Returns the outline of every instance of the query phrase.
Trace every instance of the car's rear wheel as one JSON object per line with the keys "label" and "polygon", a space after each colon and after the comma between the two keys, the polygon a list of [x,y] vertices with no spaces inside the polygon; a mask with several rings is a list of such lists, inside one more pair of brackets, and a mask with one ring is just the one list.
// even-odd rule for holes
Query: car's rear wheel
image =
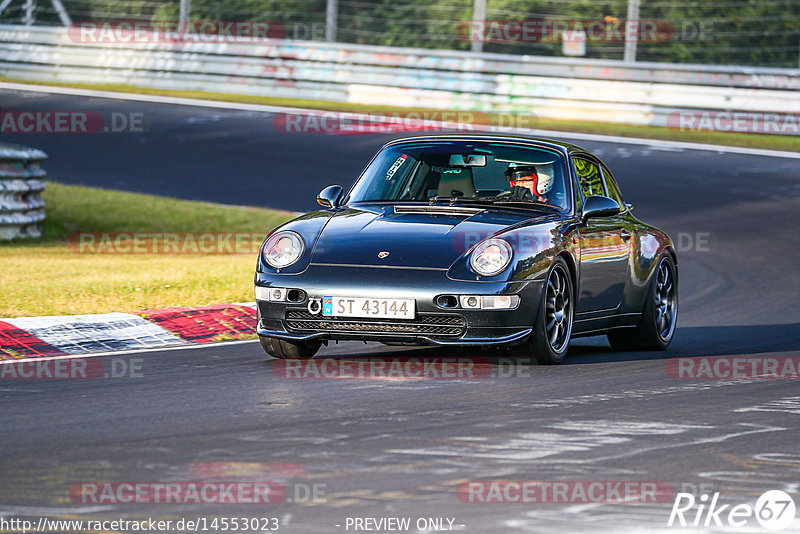
{"label": "car's rear wheel", "polygon": [[651,284],[638,327],[621,329],[610,332],[607,336],[612,348],[619,350],[665,350],[671,342],[674,335],[678,312],[678,285],[677,272],[673,258],[666,252],[661,258],[652,278]]}
{"label": "car's rear wheel", "polygon": [[531,356],[540,364],[548,365],[560,363],[567,353],[571,336],[574,318],[574,293],[572,279],[565,261],[560,257],[555,259],[548,274],[547,280],[542,292],[538,311],[534,326],[533,333],[526,343],[512,349],[517,356]]}
{"label": "car's rear wheel", "polygon": [[293,342],[266,336],[259,336],[260,342],[265,352],[271,356],[281,359],[310,359],[316,354],[321,345],[321,341],[297,342]]}

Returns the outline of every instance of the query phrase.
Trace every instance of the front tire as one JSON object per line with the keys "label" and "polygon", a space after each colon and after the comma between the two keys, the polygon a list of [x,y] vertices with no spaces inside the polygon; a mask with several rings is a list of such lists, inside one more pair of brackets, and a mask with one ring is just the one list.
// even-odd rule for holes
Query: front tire
{"label": "front tire", "polygon": [[262,347],[266,353],[275,358],[282,359],[310,359],[316,354],[321,345],[321,341],[312,341],[296,343],[276,338],[264,336],[260,336],[259,339]]}
{"label": "front tire", "polygon": [[574,318],[574,293],[572,279],[568,268],[564,260],[558,256],[554,262],[548,274],[547,281],[542,291],[539,307],[532,334],[526,343],[514,349],[515,355],[533,357],[539,364],[546,365],[559,364],[566,356],[571,336]]}
{"label": "front tire", "polygon": [[669,253],[665,253],[660,260],[653,277],[638,327],[615,330],[607,334],[609,342],[614,350],[665,350],[670,344],[674,336],[678,312],[678,284],[677,271],[673,260]]}

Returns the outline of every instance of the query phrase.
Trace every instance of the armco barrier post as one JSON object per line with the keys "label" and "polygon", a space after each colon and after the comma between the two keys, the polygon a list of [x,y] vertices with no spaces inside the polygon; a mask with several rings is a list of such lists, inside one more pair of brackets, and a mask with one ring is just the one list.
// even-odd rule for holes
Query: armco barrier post
{"label": "armco barrier post", "polygon": [[[636,62],[637,46],[637,35],[640,23],[639,16],[640,0],[628,0],[628,10],[626,24],[624,55],[624,63],[632,63]],[[631,26],[632,25],[637,29],[632,31]]]}
{"label": "armco barrier post", "polygon": [[338,27],[338,0],[327,0],[326,13],[326,27],[325,40],[328,42],[336,42]]}
{"label": "armco barrier post", "polygon": [[16,238],[41,238],[41,222],[45,219],[44,200],[39,196],[45,187],[44,177],[47,176],[40,163],[48,157],[40,150],[16,145],[0,144],[0,240],[8,240]]}
{"label": "armco barrier post", "polygon": [[[472,24],[478,24],[482,29],[485,22],[486,12],[486,0],[473,0]],[[472,52],[479,53],[483,52],[483,28],[480,39],[475,39],[472,30],[468,33],[471,37],[471,48]]]}

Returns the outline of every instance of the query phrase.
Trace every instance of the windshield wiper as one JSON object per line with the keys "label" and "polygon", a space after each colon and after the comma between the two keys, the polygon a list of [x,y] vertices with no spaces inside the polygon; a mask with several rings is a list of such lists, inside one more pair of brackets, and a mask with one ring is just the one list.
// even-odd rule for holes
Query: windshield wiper
{"label": "windshield wiper", "polygon": [[510,199],[504,197],[491,201],[496,204],[511,204],[524,206],[534,208],[532,209],[537,209],[541,208],[557,212],[561,212],[562,208],[556,205],[545,202],[541,202],[519,199]]}
{"label": "windshield wiper", "polygon": [[433,197],[429,200],[449,201],[451,205],[462,202],[476,204],[482,204],[492,206],[499,206],[497,205],[518,207],[527,209],[542,210],[561,212],[562,208],[549,203],[539,202],[529,200],[517,199],[506,197],[495,197]]}

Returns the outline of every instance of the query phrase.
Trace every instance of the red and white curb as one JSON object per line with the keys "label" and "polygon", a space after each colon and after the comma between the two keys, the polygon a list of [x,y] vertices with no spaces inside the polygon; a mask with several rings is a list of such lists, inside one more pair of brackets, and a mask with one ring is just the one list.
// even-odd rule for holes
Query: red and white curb
{"label": "red and white curb", "polygon": [[249,338],[255,334],[256,322],[255,303],[238,304],[192,307],[181,307],[147,310],[136,313],[115,313],[84,315],[35,317],[0,319],[0,360],[86,354],[115,351],[157,348],[188,344]]}

